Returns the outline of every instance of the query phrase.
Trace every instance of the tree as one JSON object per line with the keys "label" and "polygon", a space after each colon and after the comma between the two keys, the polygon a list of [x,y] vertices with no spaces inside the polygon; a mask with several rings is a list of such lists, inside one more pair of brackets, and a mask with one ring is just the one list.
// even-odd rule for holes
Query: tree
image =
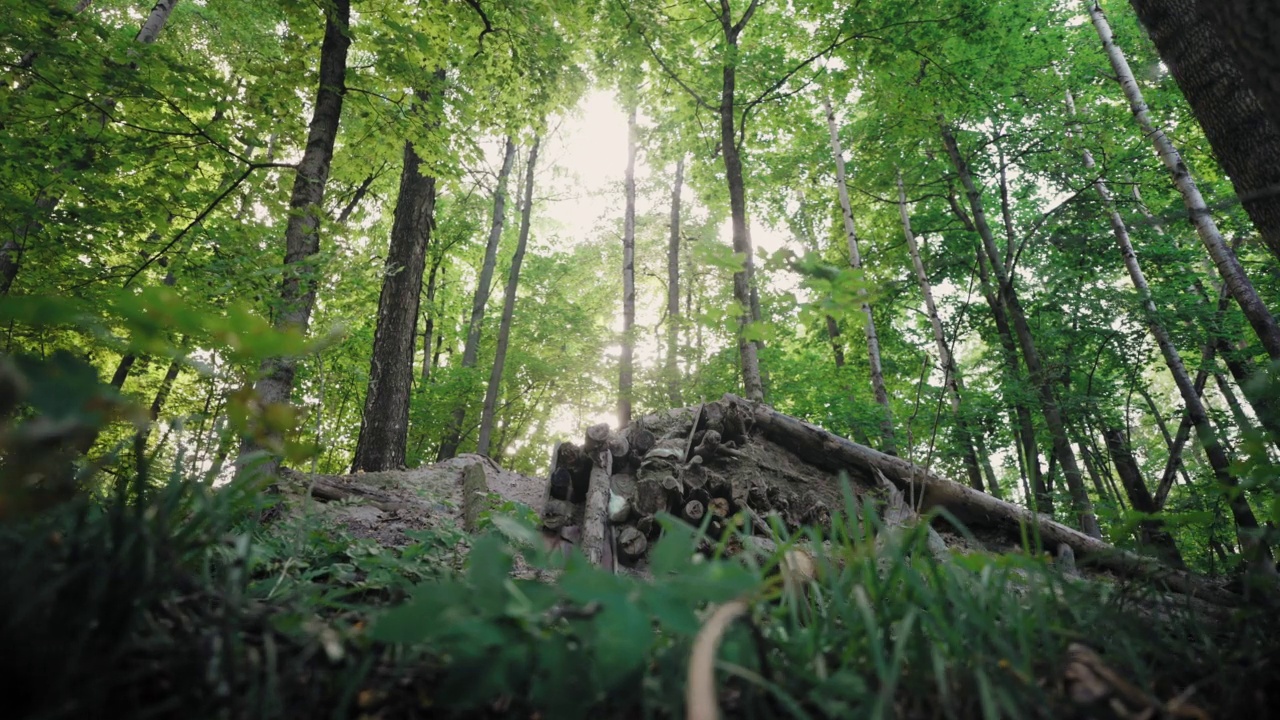
{"label": "tree", "polygon": [[[1269,568],[1272,575],[1276,572],[1269,551],[1257,538],[1258,523],[1230,466],[1230,462],[1220,443],[1216,429],[1212,426],[1198,393],[1169,333],[1159,319],[1157,309],[1151,298],[1151,292],[1132,245],[1126,225],[1115,206],[1114,200],[1105,179],[1100,176],[1092,183],[1107,214],[1121,257],[1140,300],[1147,325],[1159,348],[1187,409],[1187,414],[1212,468],[1215,479],[1222,489],[1231,507],[1241,545],[1248,550],[1246,557],[1258,568]],[[1135,468],[1118,432],[1113,430],[1116,437],[1107,437],[1107,444],[1135,507],[1139,505],[1154,506],[1141,494],[1146,491],[1140,477],[1131,478]],[[1090,150],[1084,148],[1082,155],[1086,171],[1096,172],[1096,163]],[[1069,116],[1075,116],[1075,106],[1072,94],[1068,90],[1066,100]],[[1135,483],[1143,486],[1141,492],[1132,487]]]}
{"label": "tree", "polygon": [[[372,351],[368,386],[352,470],[369,472],[395,469],[404,466],[408,431],[410,397],[413,385],[416,327],[427,251],[433,230],[437,179],[432,175],[424,174],[423,160],[413,140],[406,140],[401,178],[378,308],[378,318]],[[415,91],[419,114],[443,92],[443,70],[435,74],[435,89]],[[424,125],[433,122],[424,118]]]}
{"label": "tree", "polygon": [[[883,451],[890,455],[897,455],[892,412],[882,370],[880,347],[872,311],[865,288],[859,286],[858,294],[861,301],[860,308],[864,316],[864,327],[868,351],[871,382],[876,401],[882,407],[881,429],[880,434]],[[862,263],[854,220],[849,198],[844,161],[834,110],[829,98],[824,98],[824,105],[832,152],[835,160],[837,188],[850,266],[856,271],[861,271]]]}
{"label": "tree", "polygon": [[623,428],[630,424],[632,412],[636,304],[635,273],[636,196],[635,168],[637,148],[637,108],[633,105],[629,108],[627,124],[628,134],[627,163],[624,184],[625,205],[622,241],[622,281],[623,295],[622,299],[623,319],[622,340],[619,375],[618,427]]}
{"label": "tree", "polygon": [[1154,125],[1147,106],[1123,52],[1114,41],[1110,26],[1097,1],[1089,4],[1089,15],[1136,120],[1146,136],[1150,137],[1161,160],[1169,172],[1175,185],[1182,196],[1191,221],[1229,291],[1238,304],[1272,360],[1280,360],[1280,326],[1255,289],[1236,256],[1227,246],[1185,161],[1165,133]]}
{"label": "tree", "polygon": [[[346,59],[352,41],[349,28],[350,0],[335,0],[325,8],[325,31],[320,51],[318,89],[304,153],[298,164],[289,206],[290,213],[285,232],[284,274],[279,291],[280,304],[274,323],[277,328],[293,328],[305,333],[308,329],[316,296],[316,269],[311,259],[319,252],[319,228],[323,202],[346,91]],[[276,357],[264,361],[260,369],[261,378],[255,385],[255,393],[263,405],[288,405],[293,388],[298,359],[291,357]],[[242,462],[259,447],[258,441],[247,437],[241,447]],[[279,458],[270,458],[261,469],[267,474],[274,475],[279,465]]]}
{"label": "tree", "polygon": [[493,429],[496,404],[502,381],[522,264],[530,232],[535,172],[541,138],[535,136],[526,162],[523,205],[518,239],[508,275],[494,361],[485,395],[476,453],[488,455]]}
{"label": "tree", "polygon": [[[1280,170],[1280,107],[1267,112],[1256,94],[1266,72],[1266,51],[1244,55],[1234,51],[1233,40],[1247,40],[1250,36],[1248,21],[1230,9],[1252,4],[1216,0],[1130,0],[1133,7],[1194,112],[1224,169],[1230,175],[1237,194],[1273,257],[1280,259]],[[1263,20],[1253,26],[1265,39],[1267,22]],[[1261,9],[1242,13],[1262,16]]]}
{"label": "tree", "polygon": [[943,142],[968,198],[974,224],[978,231],[986,257],[992,268],[998,289],[1000,303],[1008,315],[1028,370],[1039,391],[1041,409],[1053,440],[1053,456],[1062,467],[1081,528],[1086,534],[1100,538],[1101,530],[1085,487],[1050,379],[1044,370],[1031,330],[985,217],[982,198],[960,153],[956,140],[945,119],[939,118]]}
{"label": "tree", "polygon": [[684,158],[682,154],[677,160],[671,195],[671,204],[669,224],[669,237],[667,257],[667,328],[666,369],[669,402],[674,406],[679,406],[681,402],[681,379],[678,361],[679,335],[681,318],[680,307],[680,238],[681,194],[684,172]]}
{"label": "tree", "polygon": [[[970,486],[978,490],[984,490],[982,471],[975,445],[975,434],[968,420],[962,414],[962,380],[949,347],[935,301],[932,288],[921,257],[916,239],[911,227],[905,190],[900,169],[897,174],[898,205],[904,234],[931,327],[940,365],[944,375],[943,381],[947,391],[962,446],[965,467]],[[998,485],[991,486],[991,494],[1000,497]]]}
{"label": "tree", "polygon": [[[485,310],[489,297],[498,248],[505,221],[505,205],[508,180],[514,161],[516,150],[515,143],[508,135],[504,141],[504,152],[493,195],[493,214],[483,260],[473,299],[461,365],[463,369],[473,368],[477,362],[480,344],[481,331]],[[438,452],[437,462],[454,456],[461,438],[466,412],[464,401],[460,400],[452,414],[452,422]]]}

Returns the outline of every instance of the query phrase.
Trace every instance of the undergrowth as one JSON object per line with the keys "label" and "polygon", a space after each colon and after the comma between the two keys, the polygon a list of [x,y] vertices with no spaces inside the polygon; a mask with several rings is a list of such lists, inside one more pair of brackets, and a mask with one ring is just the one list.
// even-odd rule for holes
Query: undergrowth
{"label": "undergrowth", "polygon": [[[601,572],[576,554],[568,557],[536,550],[537,535],[525,521],[494,514],[494,530],[473,540],[454,530],[418,534],[401,550],[357,540],[312,515],[257,527],[260,492],[247,480],[220,489],[174,476],[157,489],[118,488],[103,499],[79,498],[0,527],[0,617],[5,651],[0,662],[7,706],[30,718],[681,717],[690,649],[710,605],[745,597],[750,615],[730,628],[718,653],[717,692],[722,711],[731,717],[1085,717],[1063,688],[1067,646],[1080,641],[1102,654],[1108,667],[1160,702],[1180,695],[1220,717],[1264,716],[1275,696],[1264,682],[1275,673],[1274,616],[1240,611],[1211,620],[1178,601],[1152,611],[1147,587],[1069,581],[1035,555],[931,557],[917,528],[876,549],[877,521],[850,496],[829,537],[779,538],[778,552],[722,559],[694,529],[672,521],[652,553],[652,582]],[[797,586],[777,571],[783,552],[801,542],[818,549],[816,580]],[[517,554],[527,565],[559,573],[555,583],[511,576]]]}

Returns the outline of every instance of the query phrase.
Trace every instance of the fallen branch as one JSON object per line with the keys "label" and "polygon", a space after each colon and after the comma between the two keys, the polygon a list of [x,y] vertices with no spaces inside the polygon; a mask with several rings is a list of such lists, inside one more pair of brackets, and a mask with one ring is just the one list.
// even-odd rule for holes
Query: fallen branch
{"label": "fallen branch", "polygon": [[1241,604],[1241,598],[1194,574],[1169,568],[1157,560],[1122,550],[1029,510],[936,475],[902,458],[887,455],[836,435],[811,424],[777,412],[763,404],[752,403],[737,396],[726,394],[725,400],[744,404],[753,409],[756,429],[775,442],[789,449],[804,461],[832,472],[846,471],[855,482],[874,487],[878,484],[877,473],[881,473],[904,494],[920,500],[921,511],[941,507],[967,526],[983,526],[998,529],[1013,538],[1038,535],[1044,547],[1055,548],[1065,543],[1083,564],[1127,577],[1141,578],[1163,584],[1173,591],[1194,596],[1215,604],[1232,606]]}

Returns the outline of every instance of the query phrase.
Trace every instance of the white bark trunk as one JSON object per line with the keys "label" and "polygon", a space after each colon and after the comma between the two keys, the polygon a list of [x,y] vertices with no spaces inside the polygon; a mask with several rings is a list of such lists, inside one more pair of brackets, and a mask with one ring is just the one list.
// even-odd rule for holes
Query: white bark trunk
{"label": "white bark trunk", "polygon": [[[1117,209],[1105,179],[1099,177],[1094,182],[1094,187],[1108,213],[1111,228],[1131,280],[1140,297],[1148,328],[1156,342],[1179,391],[1217,481],[1229,499],[1241,547],[1246,549],[1245,556],[1257,568],[1275,574],[1268,547],[1259,543],[1257,520],[1239,487],[1238,481],[1230,469],[1230,462],[1220,443],[1216,432],[1182,359],[1167,330],[1158,319],[1158,310],[1152,299],[1149,286],[1138,261],[1125,224]],[[1095,161],[1089,149],[1082,149],[1084,167],[1092,172],[1096,169]],[[1073,96],[1068,90],[1066,101],[1069,116],[1074,120],[1075,108]]]}
{"label": "white bark trunk", "polygon": [[1182,196],[1191,221],[1232,296],[1237,302],[1271,358],[1280,361],[1280,328],[1270,310],[1263,304],[1234,254],[1227,246],[1183,158],[1164,132],[1154,124],[1140,89],[1122,51],[1116,44],[1109,24],[1096,0],[1089,0],[1087,4],[1088,12],[1109,60],[1143,134],[1151,138],[1159,157],[1170,173],[1175,186]]}
{"label": "white bark trunk", "polygon": [[[859,286],[858,293],[861,302],[861,309],[865,316],[865,330],[868,348],[871,380],[876,401],[882,407],[881,438],[884,452],[893,456],[897,454],[892,412],[883,376],[879,343],[871,307],[866,298],[866,291]],[[838,191],[851,266],[860,271],[862,266],[855,226],[847,187],[845,167],[833,106],[828,97],[824,102],[832,150],[835,160]]]}

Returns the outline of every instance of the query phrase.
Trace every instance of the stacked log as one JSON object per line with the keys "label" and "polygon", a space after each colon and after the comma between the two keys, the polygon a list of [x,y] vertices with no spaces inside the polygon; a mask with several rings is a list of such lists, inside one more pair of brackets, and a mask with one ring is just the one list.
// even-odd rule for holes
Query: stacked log
{"label": "stacked log", "polygon": [[742,461],[741,448],[748,444],[753,414],[747,404],[728,399],[703,405],[673,423],[670,415],[654,422],[651,429],[642,418],[621,431],[613,431],[606,423],[589,427],[580,445],[563,441],[554,449],[544,511],[544,530],[564,536],[565,527],[577,530],[583,552],[594,562],[609,566],[616,562],[626,566],[644,565],[646,552],[661,531],[655,516],[664,512],[704,529],[713,538],[720,537],[741,516],[740,524],[764,535],[770,532],[762,517],[773,511],[778,494],[768,488],[733,478],[733,465]]}

